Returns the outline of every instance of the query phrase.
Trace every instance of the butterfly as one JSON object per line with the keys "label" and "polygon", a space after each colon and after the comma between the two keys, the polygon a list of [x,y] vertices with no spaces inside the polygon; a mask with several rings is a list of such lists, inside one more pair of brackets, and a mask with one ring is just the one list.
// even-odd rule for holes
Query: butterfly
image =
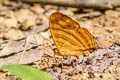
{"label": "butterfly", "polygon": [[95,42],[93,37],[89,31],[85,28],[80,27],[79,23],[78,23],[66,15],[62,13],[58,12],[56,12],[52,14],[49,19],[49,23],[50,31],[52,35],[52,37],[57,48],[58,52],[59,55],[66,56],[74,56],[78,57],[82,54],[89,54],[94,51],[95,47]]}

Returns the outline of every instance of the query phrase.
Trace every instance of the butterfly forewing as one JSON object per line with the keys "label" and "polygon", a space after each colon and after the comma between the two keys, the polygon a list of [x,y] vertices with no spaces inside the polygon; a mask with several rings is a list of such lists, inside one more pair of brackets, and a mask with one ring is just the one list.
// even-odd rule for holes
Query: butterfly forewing
{"label": "butterfly forewing", "polygon": [[55,13],[54,13],[50,16],[49,23],[51,33],[54,41],[58,50],[59,50],[60,54],[64,56],[64,55],[67,56],[69,55],[78,56],[81,54],[88,54],[94,50],[95,48],[95,43],[93,37],[88,31],[88,30],[84,28],[80,28],[79,24],[73,20],[69,17],[61,13],[57,12]]}

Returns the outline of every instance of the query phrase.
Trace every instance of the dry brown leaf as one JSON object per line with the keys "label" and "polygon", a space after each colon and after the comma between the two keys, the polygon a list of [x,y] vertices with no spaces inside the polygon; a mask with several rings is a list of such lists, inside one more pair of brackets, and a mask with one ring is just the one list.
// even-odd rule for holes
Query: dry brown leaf
{"label": "dry brown leaf", "polygon": [[[31,49],[32,47],[38,46],[38,45],[43,45],[44,42],[44,38],[41,36],[36,34],[34,34],[34,36],[32,35],[27,36],[27,39],[26,39],[27,41],[26,42],[27,42],[27,44],[25,43],[25,39],[18,41],[17,40],[15,41],[15,40],[14,41],[12,40],[11,41],[8,41],[8,43],[6,45],[4,45],[3,49],[0,51],[0,56],[7,56],[7,55],[10,55],[14,53],[17,53],[23,51],[26,45],[26,50]],[[36,36],[34,37],[34,36]],[[2,46],[2,45],[1,46]]]}
{"label": "dry brown leaf", "polygon": [[18,41],[20,42],[16,41],[9,41],[8,44],[6,44],[0,53],[0,57],[10,55],[14,53],[16,53],[22,51],[24,49],[23,44],[24,46],[24,41]]}
{"label": "dry brown leaf", "polygon": [[16,12],[16,17],[19,22],[20,22],[22,26],[21,25],[21,29],[26,30],[27,30],[32,27],[30,26],[34,26],[36,23],[37,16],[32,12],[30,10],[24,9],[22,9]]}
{"label": "dry brown leaf", "polygon": [[12,40],[10,39],[15,40],[17,40],[15,39],[21,38],[25,36],[21,30],[13,29],[9,29],[8,31],[4,36],[5,39]]}
{"label": "dry brown leaf", "polygon": [[5,18],[4,19],[2,24],[6,25],[5,26],[5,27],[10,28],[16,28],[17,30],[18,26],[18,20],[17,20],[14,12],[12,11],[5,11],[1,13],[0,12],[1,17]]}
{"label": "dry brown leaf", "polygon": [[[9,43],[5,42],[0,44],[0,46],[2,50],[0,52],[0,64],[1,62],[0,66],[7,64],[19,63],[19,60],[21,64],[28,64],[33,62],[36,61],[40,60],[42,55],[45,53],[45,51],[44,53],[45,49],[43,45],[44,43],[44,39],[40,34],[36,34],[32,35],[30,34],[26,37],[28,38],[23,39],[19,40],[21,39],[17,40],[11,40],[7,42]],[[25,39],[26,39],[26,43],[25,44]],[[24,49],[25,51],[23,54]],[[21,56],[22,53],[22,58]],[[20,60],[21,57],[21,62]],[[39,46],[41,47],[38,47]]]}
{"label": "dry brown leaf", "polygon": [[[44,49],[31,49],[30,51],[26,51],[23,55],[23,57],[21,59],[21,63],[19,64],[28,64],[33,62],[36,61],[40,60],[42,56],[44,53]],[[20,58],[22,52],[6,57],[2,58],[0,58],[0,64],[1,62],[0,66],[2,66],[8,64],[18,64],[20,59]]]}

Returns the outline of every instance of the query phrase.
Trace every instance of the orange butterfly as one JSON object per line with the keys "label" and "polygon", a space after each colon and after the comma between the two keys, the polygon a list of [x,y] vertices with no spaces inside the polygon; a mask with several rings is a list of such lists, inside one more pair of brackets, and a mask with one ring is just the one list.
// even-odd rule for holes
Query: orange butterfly
{"label": "orange butterfly", "polygon": [[71,19],[71,18],[66,15],[63,14],[59,12],[56,12],[54,13],[50,16],[49,23],[50,30],[54,41],[58,50],[60,55],[65,56],[74,56],[78,57],[82,54],[88,54],[92,52],[93,52],[93,51],[95,48],[95,42],[93,36],[89,33],[87,29],[83,28],[81,28],[79,24],[75,21]]}

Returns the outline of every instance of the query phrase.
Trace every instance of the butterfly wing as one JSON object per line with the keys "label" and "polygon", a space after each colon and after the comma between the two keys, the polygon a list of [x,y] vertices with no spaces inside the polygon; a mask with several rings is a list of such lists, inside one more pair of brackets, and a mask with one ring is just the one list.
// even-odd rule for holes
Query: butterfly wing
{"label": "butterfly wing", "polygon": [[69,55],[78,56],[81,54],[88,54],[93,51],[93,50],[95,47],[95,43],[93,37],[88,31],[88,30],[84,28],[80,28],[79,24],[73,20],[69,17],[61,13],[57,12],[55,13],[53,13],[50,17],[49,22],[50,30],[52,34],[53,39],[61,55],[67,55],[65,56]]}

